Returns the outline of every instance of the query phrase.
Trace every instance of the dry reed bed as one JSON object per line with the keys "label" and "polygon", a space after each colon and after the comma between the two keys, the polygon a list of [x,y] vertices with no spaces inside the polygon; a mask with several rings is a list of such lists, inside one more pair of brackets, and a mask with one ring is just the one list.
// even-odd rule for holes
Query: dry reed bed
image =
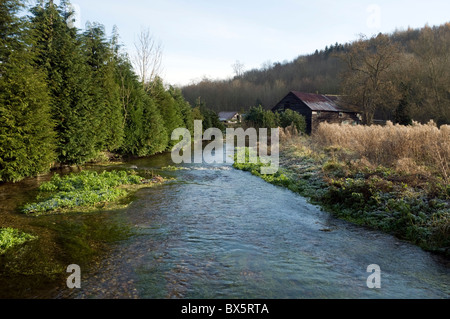
{"label": "dry reed bed", "polygon": [[422,124],[415,122],[410,126],[395,125],[390,122],[385,126],[374,125],[370,126],[333,124],[322,123],[313,136],[314,141],[324,147],[339,147],[354,152],[356,156],[375,166],[381,165],[386,167],[393,168],[400,172],[405,172],[410,174],[427,172],[442,177],[446,184],[450,182],[450,125],[444,125],[439,128],[431,121],[427,124]]}

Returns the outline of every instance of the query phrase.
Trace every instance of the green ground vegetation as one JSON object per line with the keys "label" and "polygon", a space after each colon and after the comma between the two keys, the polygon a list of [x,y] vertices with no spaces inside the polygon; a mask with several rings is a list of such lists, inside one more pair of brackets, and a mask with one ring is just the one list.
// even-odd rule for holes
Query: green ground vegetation
{"label": "green ground vegetation", "polygon": [[37,237],[10,227],[5,228],[0,228],[0,255],[4,254],[8,249],[18,246],[22,245],[28,241],[36,239]]}
{"label": "green ground vegetation", "polygon": [[39,188],[39,194],[36,202],[27,204],[22,208],[22,212],[26,214],[35,216],[52,213],[61,213],[70,211],[75,209],[83,211],[90,211],[93,209],[102,208],[111,203],[115,203],[129,195],[130,191],[143,187],[148,187],[154,184],[154,183],[138,175],[133,171],[129,172],[125,171],[104,171],[100,173],[93,171],[81,171],[83,172],[62,176],[55,174],[50,181],[42,184]]}
{"label": "green ground vegetation", "polygon": [[[233,167],[241,170],[250,172],[254,175],[259,177],[272,184],[289,188],[296,191],[296,188],[292,188],[293,184],[291,180],[287,177],[285,169],[280,169],[274,174],[261,174],[261,167],[265,166],[269,167],[271,163],[266,163],[262,162],[260,158],[256,156],[256,163],[250,162],[250,155],[256,151],[247,147],[246,148],[237,150],[234,155],[234,162]],[[245,156],[240,157],[241,154]],[[244,152],[240,154],[241,151]]]}

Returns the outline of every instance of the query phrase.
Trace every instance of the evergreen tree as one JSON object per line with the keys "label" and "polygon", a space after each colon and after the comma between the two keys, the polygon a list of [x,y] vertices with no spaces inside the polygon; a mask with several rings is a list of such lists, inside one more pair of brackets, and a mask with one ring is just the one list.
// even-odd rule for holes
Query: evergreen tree
{"label": "evergreen tree", "polygon": [[192,110],[192,115],[193,119],[198,120],[202,120],[202,127],[204,131],[210,128],[217,128],[223,131],[226,129],[224,124],[221,122],[219,117],[217,113],[206,106],[206,104],[199,96],[196,101],[196,105]]}
{"label": "evergreen tree", "polygon": [[56,123],[58,161],[62,163],[73,164],[81,164],[93,158],[98,153],[98,141],[96,129],[100,126],[100,121],[92,103],[91,90],[92,83],[90,70],[80,44],[76,30],[67,26],[66,21],[72,13],[67,8],[69,2],[62,3],[67,7],[59,8],[51,0],[46,3],[42,3],[32,9],[33,16],[31,20],[37,53],[37,61],[45,70],[51,97],[52,115]]}
{"label": "evergreen tree", "polygon": [[120,95],[124,125],[124,135],[125,135],[121,150],[122,153],[137,155],[143,155],[140,141],[143,134],[143,128],[141,120],[143,116],[143,92],[139,88],[139,81],[136,75],[133,73],[131,63],[123,57],[119,55],[116,55],[116,80],[120,87]]}
{"label": "evergreen tree", "polygon": [[17,18],[17,12],[24,6],[21,5],[19,0],[1,0],[0,5],[0,61],[2,64],[7,62],[10,55],[15,50],[21,47],[20,41],[21,31],[23,27],[23,22]]}
{"label": "evergreen tree", "polygon": [[410,115],[409,114],[409,101],[408,96],[404,95],[400,101],[395,111],[394,116],[395,123],[397,123],[403,125],[411,125],[412,123],[412,119]]}
{"label": "evergreen tree", "polygon": [[92,102],[94,106],[93,112],[98,119],[96,129],[97,149],[106,149],[112,151],[117,150],[121,145],[123,141],[124,130],[123,125],[123,116],[120,101],[120,88],[115,78],[115,62],[113,49],[106,39],[104,27],[98,24],[88,24],[83,36],[83,51],[87,58],[87,62],[91,69],[92,81],[91,90]]}
{"label": "evergreen tree", "polygon": [[44,75],[34,65],[30,39],[27,35],[24,23],[21,19],[17,18],[17,12],[23,7],[18,0],[1,0],[0,5],[0,136],[0,181],[17,181],[28,176],[34,176],[48,169],[55,158],[53,124],[51,120],[49,103],[48,90],[45,84]]}
{"label": "evergreen tree", "polygon": [[162,117],[164,125],[166,129],[169,142],[168,148],[174,145],[178,142],[171,140],[171,135],[174,130],[181,127],[184,127],[184,123],[181,111],[178,106],[175,100],[168,91],[165,90],[162,80],[158,77],[151,86],[151,89],[149,93],[151,97],[154,101]]}
{"label": "evergreen tree", "polygon": [[244,122],[250,127],[258,128],[267,127],[265,121],[265,113],[266,111],[261,107],[263,106],[258,106],[256,107],[251,107],[247,113],[244,118]]}
{"label": "evergreen tree", "polygon": [[145,155],[151,155],[165,151],[170,143],[171,136],[169,136],[167,128],[163,126],[163,119],[154,101],[146,94],[144,100],[144,108],[143,117],[141,120],[143,123],[143,148],[145,151]]}
{"label": "evergreen tree", "polygon": [[184,123],[183,127],[187,128],[193,135],[194,125],[194,119],[191,106],[190,105],[184,98],[180,89],[172,87],[169,88],[169,92],[172,97],[175,101],[179,110],[180,110],[181,116]]}
{"label": "evergreen tree", "polygon": [[224,125],[220,120],[218,114],[214,111],[204,106],[200,108],[203,119],[202,123],[203,129],[204,130],[206,130],[210,128],[217,128],[222,131],[226,130]]}
{"label": "evergreen tree", "polygon": [[410,125],[412,124],[412,120],[408,113],[408,103],[406,99],[402,98],[399,103],[396,110],[394,115],[395,117],[395,123],[397,123],[403,125]]}
{"label": "evergreen tree", "polygon": [[125,153],[140,156],[145,156],[150,155],[164,151],[167,147],[169,138],[161,116],[153,100],[147,94],[142,86],[142,84],[137,76],[134,72],[131,64],[127,56],[120,54],[116,47],[115,53],[116,63],[116,80],[120,88],[120,96],[123,113],[124,127],[124,132],[125,136],[121,151]]}
{"label": "evergreen tree", "polygon": [[204,119],[204,118],[200,110],[200,106],[199,108],[198,106],[193,108],[191,113],[192,115],[193,120],[196,121],[194,120],[199,120],[203,121]]}

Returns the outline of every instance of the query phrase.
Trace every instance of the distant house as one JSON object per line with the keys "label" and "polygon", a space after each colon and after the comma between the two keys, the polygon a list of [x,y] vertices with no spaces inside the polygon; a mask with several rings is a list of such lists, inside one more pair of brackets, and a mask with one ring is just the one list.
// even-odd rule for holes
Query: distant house
{"label": "distant house", "polygon": [[299,92],[295,91],[291,91],[277,104],[272,109],[273,112],[281,112],[290,109],[299,113],[305,117],[306,121],[306,134],[312,134],[321,122],[335,123],[358,124],[360,123],[360,114],[356,111],[347,106],[344,107],[340,97],[335,95],[325,95]]}
{"label": "distant house", "polygon": [[219,116],[219,120],[224,123],[240,123],[241,121],[241,115],[237,112],[221,112],[217,115]]}

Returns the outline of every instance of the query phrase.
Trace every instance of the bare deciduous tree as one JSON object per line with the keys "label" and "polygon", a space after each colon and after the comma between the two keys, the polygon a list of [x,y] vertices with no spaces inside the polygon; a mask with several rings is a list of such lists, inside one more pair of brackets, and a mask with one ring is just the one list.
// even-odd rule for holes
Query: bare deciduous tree
{"label": "bare deciduous tree", "polygon": [[416,87],[416,91],[422,91],[423,96],[422,100],[427,106],[427,112],[432,114],[432,118],[436,119],[439,122],[444,123],[450,119],[450,109],[449,105],[450,101],[450,70],[448,66],[450,62],[450,24],[445,24],[441,29],[433,29],[427,26],[423,28],[419,38],[415,41],[413,41],[412,46],[417,58],[418,64],[420,67],[417,76],[420,80],[420,86]]}
{"label": "bare deciduous tree", "polygon": [[398,46],[392,43],[388,36],[380,34],[368,40],[363,38],[353,43],[350,51],[343,55],[347,65],[347,71],[344,75],[343,84],[344,91],[347,101],[352,104],[357,105],[361,108],[364,124],[372,124],[374,114],[377,109],[384,108],[392,108],[397,105],[399,99],[397,90],[393,82],[390,73],[392,66],[399,60],[400,52]]}
{"label": "bare deciduous tree", "polygon": [[237,77],[239,77],[243,74],[244,68],[244,64],[243,64],[238,60],[236,60],[236,61],[232,66],[234,72]]}
{"label": "bare deciduous tree", "polygon": [[135,67],[143,85],[146,89],[150,89],[152,81],[159,75],[162,70],[162,57],[163,51],[161,42],[158,42],[150,32],[148,28],[146,29],[142,29],[135,44],[136,53],[133,59]]}

